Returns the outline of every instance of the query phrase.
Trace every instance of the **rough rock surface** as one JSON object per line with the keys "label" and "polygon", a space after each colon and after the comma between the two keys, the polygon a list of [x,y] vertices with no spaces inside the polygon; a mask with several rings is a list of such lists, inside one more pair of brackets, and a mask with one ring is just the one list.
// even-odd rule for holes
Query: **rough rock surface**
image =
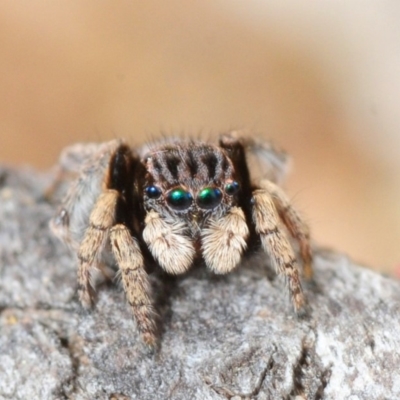
{"label": "rough rock surface", "polygon": [[294,315],[283,282],[270,270],[265,256],[255,256],[228,276],[216,277],[202,270],[196,270],[176,280],[156,273],[152,280],[158,299],[162,330],[160,349],[150,353],[140,342],[121,288],[116,284],[104,284],[99,288],[97,305],[92,311],[83,311],[76,297],[76,266],[73,257],[49,232],[48,223],[56,208],[42,197],[48,178],[31,171],[18,171],[1,168],[0,176],[0,399],[231,399],[400,399],[400,283],[356,265],[343,255],[321,250],[316,252],[314,282],[303,285],[309,301],[309,312],[300,318]]}

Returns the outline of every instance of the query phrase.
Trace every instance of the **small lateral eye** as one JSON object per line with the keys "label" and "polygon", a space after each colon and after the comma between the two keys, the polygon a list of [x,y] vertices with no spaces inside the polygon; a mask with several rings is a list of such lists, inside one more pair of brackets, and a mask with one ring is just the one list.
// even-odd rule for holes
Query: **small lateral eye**
{"label": "small lateral eye", "polygon": [[204,209],[212,209],[218,206],[220,203],[222,199],[222,193],[220,189],[218,188],[210,187],[206,187],[201,190],[197,197],[197,202],[198,206]]}
{"label": "small lateral eye", "polygon": [[145,192],[148,198],[152,199],[156,199],[160,197],[161,193],[161,189],[156,186],[150,185],[152,186],[148,186],[145,188]]}
{"label": "small lateral eye", "polygon": [[229,195],[231,196],[238,192],[239,188],[239,186],[238,182],[234,181],[230,182],[225,185],[225,192]]}
{"label": "small lateral eye", "polygon": [[193,199],[191,193],[187,191],[182,188],[175,188],[168,193],[167,197],[167,201],[169,205],[173,208],[177,210],[184,210],[190,207],[191,204]]}

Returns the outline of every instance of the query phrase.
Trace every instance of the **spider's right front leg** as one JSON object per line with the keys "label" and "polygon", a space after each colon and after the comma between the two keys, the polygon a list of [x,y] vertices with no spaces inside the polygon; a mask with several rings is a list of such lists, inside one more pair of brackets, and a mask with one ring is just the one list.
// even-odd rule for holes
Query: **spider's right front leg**
{"label": "spider's right front leg", "polygon": [[144,266],[144,260],[138,244],[137,240],[133,238],[128,228],[122,224],[117,224],[111,230],[110,237],[113,253],[120,269],[123,286],[139,330],[145,343],[152,346],[156,343],[156,313],[152,302],[151,293],[151,287]]}
{"label": "spider's right front leg", "polygon": [[99,197],[90,215],[90,224],[86,231],[78,253],[79,260],[78,279],[80,286],[79,294],[81,302],[87,306],[93,303],[94,292],[91,282],[91,270],[98,266],[104,247],[107,243],[111,243],[111,249],[121,273],[121,278],[124,289],[133,314],[144,341],[152,346],[156,340],[155,312],[151,296],[151,289],[144,266],[144,259],[137,241],[129,228],[133,223],[129,220],[132,216],[128,209],[133,207],[133,184],[135,168],[139,161],[133,156],[130,150],[126,145],[122,144],[117,148],[110,161],[108,173],[105,177],[105,185],[106,189]]}

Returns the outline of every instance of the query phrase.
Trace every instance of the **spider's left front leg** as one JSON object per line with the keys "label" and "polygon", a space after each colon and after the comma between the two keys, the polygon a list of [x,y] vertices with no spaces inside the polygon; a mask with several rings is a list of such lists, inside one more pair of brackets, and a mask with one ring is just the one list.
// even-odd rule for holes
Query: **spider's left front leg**
{"label": "spider's left front leg", "polygon": [[303,220],[297,211],[292,205],[286,193],[276,184],[268,180],[262,180],[260,183],[260,187],[268,191],[274,202],[275,206],[280,218],[288,229],[290,233],[297,241],[299,245],[300,254],[303,262],[303,269],[305,278],[309,279],[313,276],[312,265],[312,253],[310,243],[310,235],[308,226]]}
{"label": "spider's left front leg", "polygon": [[277,272],[284,274],[287,278],[292,299],[293,304],[296,311],[300,309],[305,303],[301,285],[297,263],[292,247],[281,225],[279,216],[272,198],[266,189],[256,189],[253,193],[253,219],[255,226],[256,232],[260,237],[263,249],[269,254]]}

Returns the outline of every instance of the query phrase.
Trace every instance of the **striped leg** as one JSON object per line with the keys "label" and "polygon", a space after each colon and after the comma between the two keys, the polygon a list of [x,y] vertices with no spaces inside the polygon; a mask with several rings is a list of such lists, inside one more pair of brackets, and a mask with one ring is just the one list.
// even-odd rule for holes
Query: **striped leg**
{"label": "striped leg", "polygon": [[307,279],[311,278],[313,273],[312,268],[312,254],[310,244],[310,236],[309,229],[296,210],[291,204],[287,196],[280,187],[269,181],[265,180],[261,182],[260,186],[268,191],[272,198],[281,219],[291,234],[297,241],[300,247],[300,253],[303,261],[304,275]]}
{"label": "striped leg", "polygon": [[269,193],[263,189],[258,189],[253,192],[254,205],[253,206],[253,218],[257,232],[260,236],[263,249],[269,254],[276,269],[280,273],[284,274],[288,280],[289,288],[295,310],[299,310],[304,304],[304,297],[302,291],[296,259],[293,251],[284,231],[281,229],[279,217],[273,201]]}
{"label": "striped leg", "polygon": [[88,227],[79,248],[78,255],[79,262],[78,269],[79,297],[81,302],[86,308],[92,305],[94,297],[94,289],[91,280],[91,272],[93,268],[97,268],[101,254],[108,239],[110,228],[114,225],[116,204],[118,199],[119,194],[117,191],[109,189],[101,194],[94,207],[91,213]]}
{"label": "striped leg", "polygon": [[122,224],[117,224],[111,229],[110,236],[112,251],[120,268],[122,282],[126,295],[144,342],[149,345],[154,345],[156,341],[156,313],[152,302],[151,291],[147,273],[144,268],[144,260],[137,241],[132,237],[130,232],[127,227]]}

